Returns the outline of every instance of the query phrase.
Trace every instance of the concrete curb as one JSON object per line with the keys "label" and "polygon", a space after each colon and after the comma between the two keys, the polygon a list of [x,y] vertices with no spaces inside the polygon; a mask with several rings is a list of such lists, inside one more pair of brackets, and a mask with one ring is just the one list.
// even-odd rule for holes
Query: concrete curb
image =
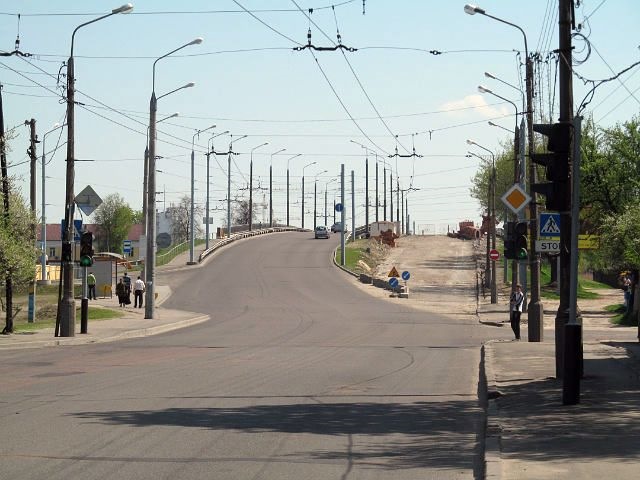
{"label": "concrete curb", "polygon": [[156,335],[202,323],[210,319],[210,315],[202,315],[175,322],[141,329],[127,331],[113,336],[100,339],[89,343],[105,343],[124,339],[144,337],[149,336]]}
{"label": "concrete curb", "polygon": [[499,421],[499,410],[497,404],[497,400],[501,395],[497,383],[493,363],[493,341],[488,341],[482,347],[482,351],[484,371],[484,376],[486,383],[487,402],[484,457],[485,469],[485,479],[498,480],[502,478],[501,437],[501,429]]}
{"label": "concrete curb", "polygon": [[210,315],[200,315],[194,317],[166,324],[121,332],[115,335],[104,337],[97,337],[90,334],[86,335],[82,334],[73,337],[57,338],[54,337],[49,340],[39,340],[31,342],[23,342],[12,344],[1,345],[0,350],[12,350],[47,347],[85,345],[89,344],[106,343],[133,338],[137,338],[155,335],[183,328],[205,322],[210,319]]}

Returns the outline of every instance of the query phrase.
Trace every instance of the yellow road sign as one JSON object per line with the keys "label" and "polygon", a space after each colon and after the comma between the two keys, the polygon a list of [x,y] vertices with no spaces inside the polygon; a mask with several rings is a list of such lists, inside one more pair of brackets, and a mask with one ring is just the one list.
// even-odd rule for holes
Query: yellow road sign
{"label": "yellow road sign", "polygon": [[527,194],[525,190],[520,187],[519,184],[514,184],[509,188],[501,198],[504,204],[510,208],[514,213],[517,213],[523,208],[531,201],[531,197]]}
{"label": "yellow road sign", "polygon": [[597,235],[578,234],[578,249],[584,250],[589,249],[599,249],[600,237]]}
{"label": "yellow road sign", "polygon": [[391,270],[388,275],[388,277],[400,277],[400,275],[395,266],[391,269]]}

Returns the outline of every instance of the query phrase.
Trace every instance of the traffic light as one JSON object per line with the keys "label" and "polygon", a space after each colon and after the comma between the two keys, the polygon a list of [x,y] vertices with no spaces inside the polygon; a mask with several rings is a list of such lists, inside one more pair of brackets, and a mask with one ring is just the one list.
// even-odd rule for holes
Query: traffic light
{"label": "traffic light", "polygon": [[510,221],[506,222],[506,226],[504,240],[504,257],[508,259],[516,259],[515,227],[517,222]]}
{"label": "traffic light", "polygon": [[547,153],[530,153],[532,162],[546,166],[546,178],[549,182],[532,184],[532,191],[546,197],[546,209],[552,211],[566,211],[570,208],[568,203],[569,181],[569,151],[571,143],[570,128],[570,123],[556,123],[554,124],[533,124],[533,130],[548,137]]}
{"label": "traffic light", "polygon": [[94,251],[92,247],[93,235],[91,232],[82,232],[80,240],[80,265],[86,267],[92,266],[93,262],[93,258]]}
{"label": "traffic light", "polygon": [[528,222],[517,222],[515,226],[515,246],[516,254],[515,258],[519,260],[526,260],[528,257],[528,239],[527,235],[528,227]]}

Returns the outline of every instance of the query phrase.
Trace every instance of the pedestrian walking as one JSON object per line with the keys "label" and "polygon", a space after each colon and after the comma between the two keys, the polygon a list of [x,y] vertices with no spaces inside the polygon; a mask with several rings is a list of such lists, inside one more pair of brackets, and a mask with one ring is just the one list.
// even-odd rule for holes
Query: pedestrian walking
{"label": "pedestrian walking", "polygon": [[139,275],[134,283],[134,308],[143,308],[143,294],[145,290],[145,284]]}
{"label": "pedestrian walking", "polygon": [[124,283],[123,278],[121,278],[116,286],[116,294],[118,298],[120,307],[125,307],[125,306],[127,302],[127,298],[126,287]]}
{"label": "pedestrian walking", "polygon": [[93,273],[94,272],[89,272],[88,277],[87,275],[88,296],[89,300],[94,299],[92,300],[96,300],[96,278]]}
{"label": "pedestrian walking", "polygon": [[510,319],[511,327],[515,336],[515,340],[520,340],[520,320],[523,307],[524,297],[521,287],[521,285],[517,284],[516,289],[512,294],[510,300]]}
{"label": "pedestrian walking", "polygon": [[125,286],[127,299],[127,304],[130,304],[131,302],[130,298],[131,294],[131,279],[128,275],[126,271],[123,278],[123,282]]}

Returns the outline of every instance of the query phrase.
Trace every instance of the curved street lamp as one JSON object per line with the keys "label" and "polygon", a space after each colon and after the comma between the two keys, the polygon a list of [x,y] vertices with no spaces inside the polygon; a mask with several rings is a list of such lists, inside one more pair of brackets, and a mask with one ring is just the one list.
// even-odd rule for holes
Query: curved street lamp
{"label": "curved street lamp", "polygon": [[148,184],[147,213],[147,230],[145,264],[145,282],[146,286],[145,305],[145,319],[154,319],[155,293],[156,235],[156,203],[155,167],[156,153],[156,130],[157,100],[182,89],[193,87],[195,83],[191,82],[156,98],[155,88],[156,66],[159,61],[188,46],[201,44],[203,40],[201,36],[157,58],[152,64],[152,91],[150,101],[150,110]]}
{"label": "curved street lamp", "polygon": [[286,151],[286,147],[275,152],[270,155],[269,181],[269,227],[272,228],[273,226],[273,209],[272,188],[272,170],[273,156],[285,151]]}
{"label": "curved street lamp", "polygon": [[303,155],[299,153],[292,156],[287,160],[287,174],[286,181],[287,185],[286,192],[286,201],[287,205],[286,210],[286,214],[287,226],[290,226],[289,205],[289,201],[290,179],[290,168],[289,170],[290,162],[291,160],[298,157]]}
{"label": "curved street lamp", "polygon": [[317,177],[322,174],[327,172],[329,170],[325,170],[321,172],[318,172],[314,177],[314,232],[317,226]]}
{"label": "curved street lamp", "polygon": [[309,166],[317,164],[316,160],[306,165],[302,168],[302,207],[301,228],[304,229],[305,217],[304,203],[305,199],[305,181],[304,170]]}
{"label": "curved street lamp", "polygon": [[205,225],[205,249],[208,250],[209,248],[209,239],[210,235],[209,228],[210,223],[209,216],[209,208],[210,186],[210,156],[213,152],[210,146],[210,141],[219,136],[224,135],[229,133],[229,130],[216,134],[210,137],[207,142],[206,163],[206,197],[205,216],[206,220]]}
{"label": "curved street lamp", "polygon": [[[66,87],[67,109],[67,145],[65,211],[65,226],[62,237],[62,243],[63,295],[59,302],[60,322],[56,327],[55,336],[71,337],[75,335],[75,322],[76,312],[74,296],[74,266],[72,258],[73,223],[75,199],[74,188],[75,168],[74,164],[75,156],[74,148],[75,142],[74,118],[75,92],[74,59],[73,53],[75,36],[78,30],[83,27],[109,17],[116,14],[130,12],[133,8],[133,4],[127,3],[113,10],[109,13],[79,25],[72,31],[70,54],[67,64],[67,83]],[[85,320],[88,307],[88,299],[82,298],[82,306],[83,320]],[[83,321],[82,328],[84,334],[85,321]]]}
{"label": "curved street lamp", "polygon": [[[530,288],[530,300],[528,308],[528,340],[535,342],[543,341],[544,331],[544,310],[540,295],[540,257],[533,252],[529,262],[531,283]],[[524,40],[525,58],[525,79],[527,107],[527,127],[528,149],[530,157],[535,150],[533,126],[533,64],[528,52],[528,45],[526,33],[520,26],[497,17],[487,14],[485,10],[474,5],[468,4],[464,7],[465,13],[472,15],[477,13],[517,29],[521,32]],[[529,224],[532,231],[536,232],[538,228],[536,200],[529,202]],[[535,164],[529,161],[529,185],[531,192],[533,186],[537,181]],[[530,235],[530,251],[535,252],[535,235]],[[568,311],[562,308],[558,311]],[[561,294],[561,303],[563,297]]]}
{"label": "curved street lamp", "polygon": [[45,201],[46,195],[45,185],[46,185],[45,179],[46,177],[45,173],[46,169],[46,139],[47,135],[68,125],[65,124],[61,125],[57,122],[52,129],[43,134],[42,147],[42,158],[41,162],[42,166],[41,175],[41,208],[42,212],[41,227],[42,257],[41,255],[41,280],[37,283],[44,285],[49,285],[51,281],[47,278],[46,259],[46,205]]}
{"label": "curved street lamp", "polygon": [[327,195],[328,185],[333,182],[337,180],[336,176],[325,183],[324,204],[324,221],[325,227],[327,224]]}
{"label": "curved street lamp", "polygon": [[195,134],[192,137],[191,166],[191,187],[190,210],[190,244],[188,265],[192,265],[198,263],[194,261],[195,235],[194,210],[195,169],[195,154],[194,149],[195,137],[206,131],[216,128],[215,124],[201,130],[197,130]]}
{"label": "curved street lamp", "polygon": [[249,194],[249,231],[252,231],[253,212],[252,191],[252,182],[253,162],[252,157],[253,159],[253,151],[269,144],[270,143],[266,142],[262,144],[255,147],[251,149],[250,154],[250,171]]}
{"label": "curved street lamp", "polygon": [[[486,151],[491,155],[492,161],[492,167],[490,181],[488,202],[489,212],[489,230],[487,240],[487,263],[490,273],[491,304],[497,304],[497,294],[496,271],[495,263],[489,259],[489,237],[491,240],[491,248],[496,249],[496,234],[495,223],[496,219],[495,204],[496,179],[495,154],[489,149],[472,140],[467,139],[466,142],[470,145],[474,145],[479,148]],[[468,152],[472,155],[481,158],[472,152]]]}
{"label": "curved street lamp", "polygon": [[[144,164],[143,187],[143,207],[142,211],[143,217],[142,228],[142,232],[146,237],[147,231],[147,201],[148,195],[147,190],[148,186],[149,150],[149,125],[147,128],[147,133],[144,156]],[[171,118],[179,117],[179,112],[175,112],[175,113],[156,121],[156,124],[162,122]]]}

